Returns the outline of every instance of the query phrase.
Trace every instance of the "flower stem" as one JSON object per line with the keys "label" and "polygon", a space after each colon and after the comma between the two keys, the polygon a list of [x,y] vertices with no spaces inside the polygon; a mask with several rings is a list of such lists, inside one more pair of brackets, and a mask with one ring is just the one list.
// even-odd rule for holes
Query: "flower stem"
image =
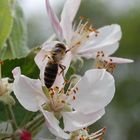
{"label": "flower stem", "polygon": [[12,106],[10,105],[6,105],[6,111],[8,119],[11,121],[11,124],[14,131],[16,131],[18,127],[16,121],[13,110],[12,111]]}
{"label": "flower stem", "polygon": [[41,114],[38,115],[31,121],[24,126],[24,130],[25,129],[29,131],[33,133],[32,134],[36,133],[39,128],[41,127],[45,120],[43,115]]}
{"label": "flower stem", "polygon": [[0,133],[0,140],[6,140],[12,137],[12,134],[8,133]]}
{"label": "flower stem", "polygon": [[25,115],[24,119],[23,119],[19,125],[19,127],[22,127],[28,122],[35,116],[35,114],[31,112],[27,112]]}

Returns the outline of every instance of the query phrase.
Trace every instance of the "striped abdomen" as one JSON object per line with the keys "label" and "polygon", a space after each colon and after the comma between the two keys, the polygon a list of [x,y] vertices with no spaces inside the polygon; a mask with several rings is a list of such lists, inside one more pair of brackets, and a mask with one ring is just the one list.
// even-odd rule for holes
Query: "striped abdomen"
{"label": "striped abdomen", "polygon": [[44,82],[47,88],[50,88],[53,84],[56,78],[58,70],[58,64],[54,64],[50,62],[48,62],[45,68],[44,75]]}

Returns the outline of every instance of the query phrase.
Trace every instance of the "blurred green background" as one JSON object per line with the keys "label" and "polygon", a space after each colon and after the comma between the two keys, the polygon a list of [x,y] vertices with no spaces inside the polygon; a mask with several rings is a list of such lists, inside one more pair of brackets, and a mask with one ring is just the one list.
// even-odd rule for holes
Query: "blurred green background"
{"label": "blurred green background", "polygon": [[[140,137],[140,34],[139,36],[140,28],[140,0],[83,0],[76,18],[80,16],[84,16],[88,18],[92,21],[95,28],[98,28],[107,25],[116,23],[121,25],[123,36],[120,42],[120,47],[118,51],[113,55],[116,56],[129,58],[134,60],[134,63],[130,64],[125,64],[117,66],[117,68],[114,74],[115,79],[116,83],[116,92],[115,96],[113,100],[106,108],[106,113],[102,119],[101,119],[91,127],[95,131],[104,126],[108,129],[105,135],[105,140],[138,140]],[[53,32],[45,10],[44,0],[19,0],[24,11],[26,22],[27,23],[28,45],[29,48],[33,48],[42,44]],[[13,63],[14,66],[9,65],[11,62],[7,62],[3,69],[8,68],[5,76],[11,74],[11,69],[19,64],[24,61],[21,67],[24,72],[27,71],[26,75],[36,78],[36,75],[38,75],[38,70],[36,73],[32,73],[32,69],[36,68],[34,65],[33,59],[29,65],[28,61],[33,57],[30,54],[29,57],[20,60],[16,60]],[[50,0],[52,5],[56,12],[59,17],[65,0]],[[89,69],[89,63],[85,64],[83,70]]]}
{"label": "blurred green background", "polygon": [[[95,0],[83,0],[79,11],[77,17],[84,16],[88,18],[92,21],[95,28],[101,27],[110,24],[116,23],[121,25],[123,36],[120,42],[120,47],[114,56],[124,57],[129,58],[134,60],[135,62],[131,64],[127,64],[119,65],[116,70],[114,74],[116,82],[116,93],[114,98],[112,102],[108,105],[106,109],[106,113],[103,118],[96,123],[93,127],[95,131],[95,128],[99,128],[103,126],[107,127],[107,131],[105,137],[106,140],[138,140],[140,137],[140,60],[140,34],[139,36],[140,30],[140,1],[138,0]],[[52,33],[51,27],[46,15],[45,10],[40,12],[38,8],[35,14],[32,10],[32,14],[27,16],[28,29],[29,33],[28,42],[30,47],[37,46],[42,43],[47,39],[48,35]],[[58,2],[51,0],[53,6],[59,17],[62,9],[64,0],[59,0]]]}

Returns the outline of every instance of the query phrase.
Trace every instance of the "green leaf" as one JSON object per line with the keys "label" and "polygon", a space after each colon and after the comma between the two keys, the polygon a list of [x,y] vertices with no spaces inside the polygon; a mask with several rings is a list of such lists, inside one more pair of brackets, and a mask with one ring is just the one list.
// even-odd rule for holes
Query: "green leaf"
{"label": "green leaf", "polygon": [[17,2],[15,3],[14,4],[14,21],[12,31],[6,42],[6,46],[3,49],[1,53],[3,53],[0,55],[2,58],[0,59],[11,59],[25,57],[29,52],[29,50],[27,46],[27,28],[24,17],[23,12],[21,8]]}
{"label": "green leaf", "polygon": [[37,66],[34,61],[34,58],[36,53],[34,51],[34,50],[29,54],[26,56],[28,57],[17,59],[18,58],[10,60],[5,60],[3,65],[2,66],[2,77],[8,77],[12,78],[12,71],[14,68],[19,66],[21,69],[22,74],[23,74],[31,78],[39,78],[39,70]]}
{"label": "green leaf", "polygon": [[[0,51],[4,48],[4,44],[10,33],[12,28],[13,22],[12,10],[11,1],[9,0],[0,0]],[[0,56],[1,58],[1,54]]]}

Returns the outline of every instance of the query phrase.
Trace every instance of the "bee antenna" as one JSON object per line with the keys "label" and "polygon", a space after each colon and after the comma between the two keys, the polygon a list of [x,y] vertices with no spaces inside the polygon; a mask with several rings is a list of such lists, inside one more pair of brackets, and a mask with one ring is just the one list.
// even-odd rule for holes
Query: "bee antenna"
{"label": "bee antenna", "polygon": [[78,43],[74,43],[76,44],[72,46],[72,47],[65,51],[65,53],[66,53],[76,47],[78,47],[76,46],[81,44],[81,42],[76,42]]}
{"label": "bee antenna", "polygon": [[71,49],[69,49],[65,51],[65,53],[69,52]]}

